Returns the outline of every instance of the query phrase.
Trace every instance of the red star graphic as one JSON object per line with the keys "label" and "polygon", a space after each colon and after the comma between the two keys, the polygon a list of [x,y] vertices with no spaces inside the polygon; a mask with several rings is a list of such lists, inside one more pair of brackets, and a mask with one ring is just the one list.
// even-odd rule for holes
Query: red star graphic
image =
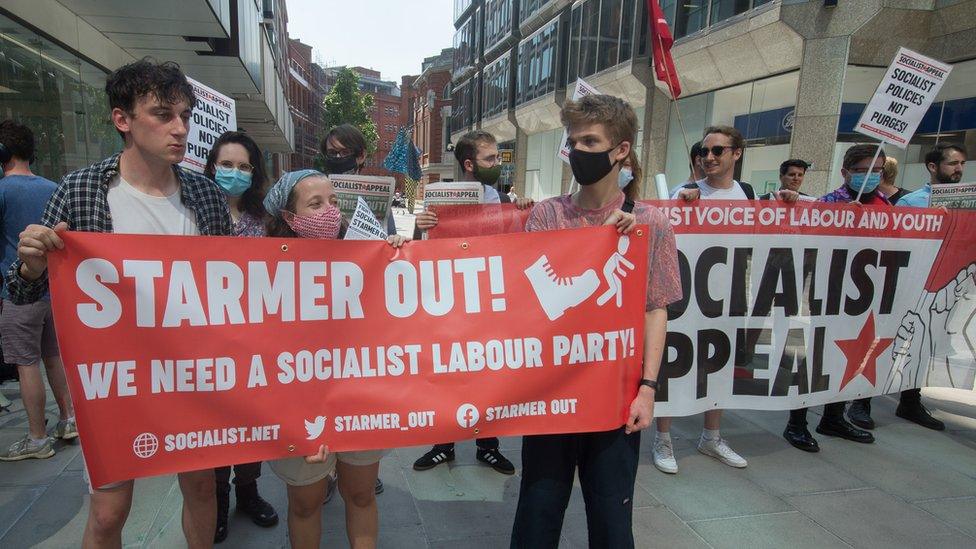
{"label": "red star graphic", "polygon": [[840,387],[842,391],[857,375],[863,375],[872,385],[876,385],[876,361],[883,351],[891,345],[894,338],[876,338],[874,315],[872,311],[868,317],[858,336],[854,339],[844,340],[839,340],[835,342],[847,358],[847,364]]}

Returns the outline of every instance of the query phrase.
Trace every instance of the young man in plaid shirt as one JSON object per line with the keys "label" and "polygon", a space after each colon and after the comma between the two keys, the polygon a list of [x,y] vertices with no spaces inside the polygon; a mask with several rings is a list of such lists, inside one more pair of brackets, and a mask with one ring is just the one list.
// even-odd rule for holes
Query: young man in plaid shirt
{"label": "young man in plaid shirt", "polygon": [[[177,166],[185,154],[190,117],[195,101],[192,87],[177,65],[144,59],[119,68],[109,77],[106,86],[112,121],[124,140],[123,150],[110,158],[65,176],[49,201],[39,224],[28,226],[19,236],[18,258],[5,277],[11,301],[23,305],[40,299],[47,290],[47,252],[65,246],[58,234],[64,230],[140,234],[198,235],[230,235],[232,226],[225,199],[214,182]],[[91,504],[82,547],[121,547],[121,533],[131,506],[134,482],[130,480],[91,489]],[[213,468],[178,474],[183,498],[183,529],[189,547],[209,547],[213,544],[216,515]]]}

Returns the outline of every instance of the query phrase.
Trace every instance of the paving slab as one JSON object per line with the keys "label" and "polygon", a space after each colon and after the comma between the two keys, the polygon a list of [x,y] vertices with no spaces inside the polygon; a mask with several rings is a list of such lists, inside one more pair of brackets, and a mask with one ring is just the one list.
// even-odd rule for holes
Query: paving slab
{"label": "paving slab", "polygon": [[41,486],[30,487],[28,486],[11,486],[9,487],[0,487],[0,538],[25,514],[26,514],[35,501],[44,493],[47,487]]}
{"label": "paving slab", "polygon": [[915,502],[914,505],[928,512],[939,519],[955,527],[976,539],[976,498],[953,498],[946,499]]}
{"label": "paving slab", "polygon": [[795,508],[852,546],[869,548],[912,547],[974,547],[976,540],[926,512],[878,489],[861,490],[794,496],[786,498]]}
{"label": "paving slab", "polygon": [[787,539],[791,549],[807,549],[849,548],[848,544],[799,512],[782,513],[692,522],[690,526],[714,549],[735,549],[746,547],[753,549],[781,549]]}

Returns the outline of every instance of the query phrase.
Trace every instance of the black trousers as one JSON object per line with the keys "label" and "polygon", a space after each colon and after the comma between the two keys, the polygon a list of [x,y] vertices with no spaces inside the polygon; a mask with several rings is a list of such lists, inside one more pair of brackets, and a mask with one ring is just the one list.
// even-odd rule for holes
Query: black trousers
{"label": "black trousers", "polygon": [[[261,476],[261,462],[239,464],[233,466],[234,472],[234,485],[238,487],[254,483]],[[218,494],[229,494],[230,490],[230,482],[231,466],[226,466],[215,468],[216,488]]]}
{"label": "black trousers", "polygon": [[[843,419],[846,402],[840,402],[830,403],[824,405],[824,413],[821,421],[829,421]],[[807,412],[808,408],[798,408],[790,411],[789,421],[789,425],[800,427],[807,427]]]}
{"label": "black trousers", "polygon": [[[900,404],[908,406],[917,406],[921,404],[921,396],[919,388],[903,390],[900,394]],[[870,407],[870,397],[857,400],[862,403]]]}
{"label": "black trousers", "polygon": [[632,526],[633,498],[638,462],[640,439],[640,432],[627,435],[620,429],[604,432],[555,435],[524,436],[522,446],[522,478],[511,542],[511,549],[558,548],[565,511],[569,501],[577,468],[585,505],[590,548],[634,548]]}
{"label": "black trousers", "polygon": [[[476,439],[476,444],[479,449],[490,450],[497,449],[499,446],[499,439],[496,437],[490,437],[486,438],[480,438]],[[449,451],[454,449],[455,443],[449,443],[435,444],[434,449]]]}

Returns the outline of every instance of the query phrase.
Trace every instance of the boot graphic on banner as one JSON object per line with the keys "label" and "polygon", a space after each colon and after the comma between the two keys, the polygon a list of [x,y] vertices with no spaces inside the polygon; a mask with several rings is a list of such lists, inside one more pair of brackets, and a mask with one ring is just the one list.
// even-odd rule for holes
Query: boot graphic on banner
{"label": "boot graphic on banner", "polygon": [[532,286],[537,298],[545,313],[551,321],[559,318],[570,308],[578,305],[593,295],[599,286],[599,279],[597,274],[593,269],[589,269],[580,275],[571,277],[557,277],[546,255],[542,255],[535,263],[524,271]]}

